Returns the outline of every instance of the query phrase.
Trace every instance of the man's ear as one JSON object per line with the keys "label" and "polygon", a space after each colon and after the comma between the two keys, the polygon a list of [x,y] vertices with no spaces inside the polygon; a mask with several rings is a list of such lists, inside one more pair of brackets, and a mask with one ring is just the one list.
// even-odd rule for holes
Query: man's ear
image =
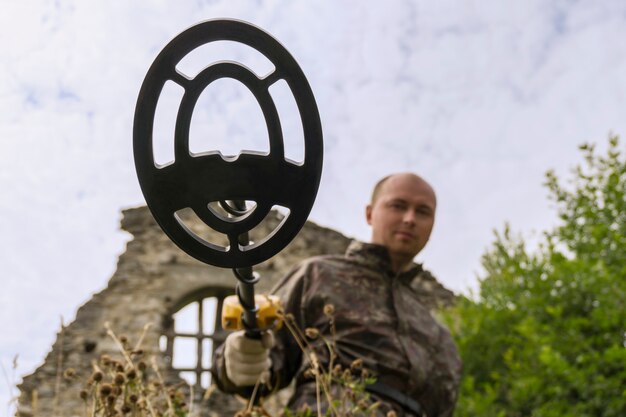
{"label": "man's ear", "polygon": [[367,224],[370,225],[371,225],[372,209],[372,205],[370,204],[368,204],[365,211]]}

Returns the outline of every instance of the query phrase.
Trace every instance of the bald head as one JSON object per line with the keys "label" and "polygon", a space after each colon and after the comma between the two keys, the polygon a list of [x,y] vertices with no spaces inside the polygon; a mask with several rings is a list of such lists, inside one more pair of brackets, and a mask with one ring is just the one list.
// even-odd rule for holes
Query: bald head
{"label": "bald head", "polygon": [[436,205],[436,195],[431,185],[421,177],[413,173],[407,172],[403,173],[397,173],[386,176],[377,182],[373,189],[371,197],[370,205],[373,205],[376,201],[387,183],[391,181],[392,183],[401,182],[406,182],[413,183],[423,189],[427,194],[431,195],[434,205]]}

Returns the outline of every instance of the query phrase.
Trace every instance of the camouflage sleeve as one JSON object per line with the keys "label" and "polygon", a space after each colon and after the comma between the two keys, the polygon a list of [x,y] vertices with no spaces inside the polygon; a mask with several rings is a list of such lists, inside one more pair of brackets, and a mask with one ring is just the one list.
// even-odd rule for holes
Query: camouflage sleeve
{"label": "camouflage sleeve", "polygon": [[442,417],[452,417],[458,397],[462,368],[462,363],[455,344],[452,337],[445,327],[440,334],[439,346],[441,354],[437,368],[441,369],[434,369],[434,386],[437,392],[434,396],[438,399],[437,403],[439,407],[438,415]]}
{"label": "camouflage sleeve", "polygon": [[[270,386],[261,388],[260,395],[267,395],[276,390],[287,386],[300,367],[301,357],[301,352],[295,340],[284,325],[275,335],[275,346],[271,351],[272,365],[272,376]],[[293,314],[297,323],[302,325],[301,301],[306,275],[307,266],[300,266],[295,268],[281,280],[272,292],[280,296],[285,312]],[[227,393],[237,394],[248,398],[252,392],[252,387],[240,387],[232,383],[228,378],[225,370],[224,343],[215,350],[213,357],[213,365],[211,371],[213,379],[220,390]]]}
{"label": "camouflage sleeve", "polygon": [[[301,329],[305,329],[305,320],[306,292],[307,284],[310,278],[310,264],[306,262],[297,266],[278,283],[272,292],[280,297],[285,314],[292,315],[294,324]],[[302,357],[302,352],[287,326],[283,324],[282,328],[276,333],[276,343],[271,353],[273,379],[277,389],[285,387],[290,383],[301,367]]]}

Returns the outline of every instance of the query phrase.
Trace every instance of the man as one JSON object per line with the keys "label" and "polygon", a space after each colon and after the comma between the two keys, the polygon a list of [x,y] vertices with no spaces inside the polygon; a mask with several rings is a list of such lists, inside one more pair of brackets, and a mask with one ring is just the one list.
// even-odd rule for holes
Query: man
{"label": "man", "polygon": [[[327,339],[335,338],[337,362],[347,369],[355,359],[362,359],[364,367],[375,375],[377,382],[368,388],[373,398],[382,402],[378,415],[384,416],[391,410],[401,417],[448,417],[452,415],[457,396],[461,364],[455,345],[448,331],[433,319],[428,308],[433,296],[424,290],[416,291],[421,282],[434,281],[431,275],[412,261],[428,242],[435,220],[436,197],[432,187],[420,177],[411,173],[400,173],[383,178],[375,187],[364,217],[372,228],[371,243],[353,242],[344,256],[321,256],[304,261],[279,283],[275,291],[281,297],[286,312],[292,314],[300,329],[315,328]],[[306,403],[314,410],[316,402],[315,381],[307,377],[306,371],[309,366],[293,338],[284,328],[276,333],[276,345],[270,350],[272,342],[268,336],[262,341],[248,339],[240,332],[229,335],[223,347],[216,352],[214,374],[219,387],[228,392],[247,392],[264,372],[270,371],[273,384],[281,387],[296,379],[295,392],[289,404],[294,409]],[[323,366],[329,363],[328,349],[319,341],[316,351]],[[336,335],[332,335],[328,320],[328,305],[333,305]]]}

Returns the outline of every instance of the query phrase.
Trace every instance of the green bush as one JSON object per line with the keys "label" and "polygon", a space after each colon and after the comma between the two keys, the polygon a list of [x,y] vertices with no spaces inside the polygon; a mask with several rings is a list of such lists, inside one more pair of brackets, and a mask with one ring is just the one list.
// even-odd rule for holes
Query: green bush
{"label": "green bush", "polygon": [[559,225],[543,234],[537,247],[530,251],[522,237],[513,235],[508,226],[498,233],[492,246],[483,257],[482,263],[486,272],[481,279],[478,295],[462,298],[455,308],[447,312],[446,319],[459,346],[464,363],[464,375],[456,416],[490,416],[583,417],[587,416],[626,417],[626,161],[617,137],[611,136],[606,154],[599,155],[591,144],[580,146],[585,162],[576,167],[569,182],[563,184],[553,172],[547,172],[545,184],[557,208]]}

